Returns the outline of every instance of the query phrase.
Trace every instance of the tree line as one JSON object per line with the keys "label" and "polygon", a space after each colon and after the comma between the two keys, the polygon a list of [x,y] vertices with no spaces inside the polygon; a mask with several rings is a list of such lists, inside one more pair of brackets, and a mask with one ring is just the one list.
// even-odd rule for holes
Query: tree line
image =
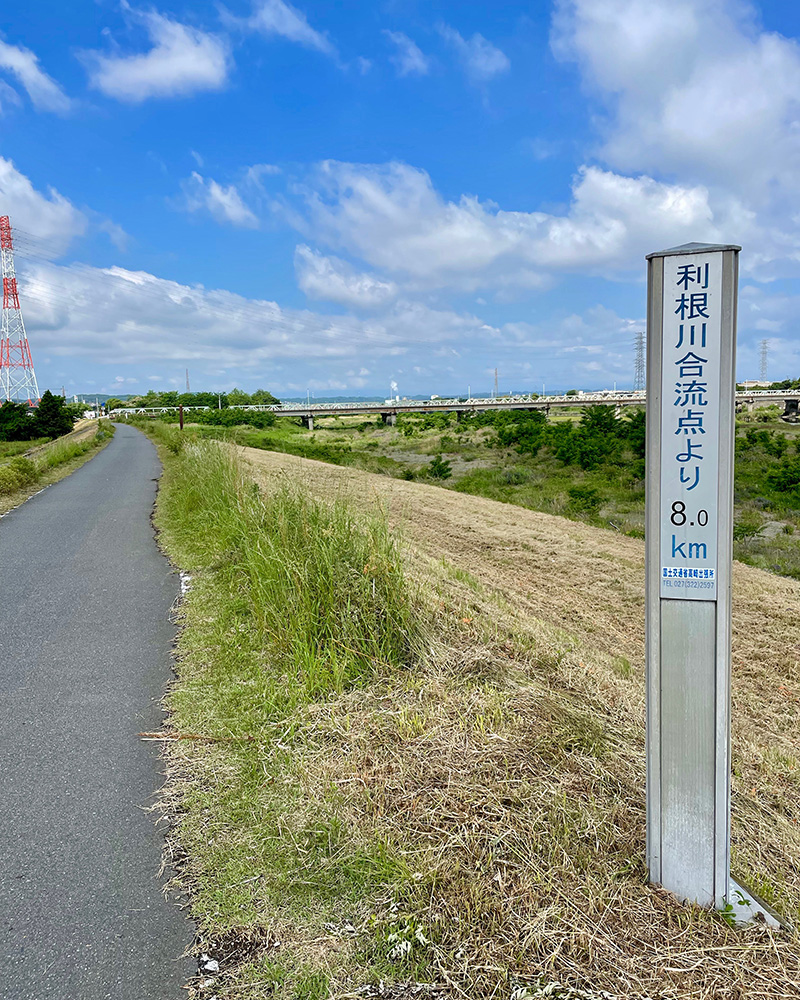
{"label": "tree line", "polygon": [[177,406],[192,407],[207,407],[219,409],[225,409],[231,406],[252,405],[277,405],[281,401],[265,389],[259,389],[251,394],[235,387],[231,392],[221,393],[208,391],[196,392],[158,391],[150,390],[147,394],[130,396],[125,400],[111,396],[106,403],[107,410],[125,407],[173,407]]}
{"label": "tree line", "polygon": [[70,432],[76,419],[83,414],[84,405],[69,404],[59,395],[55,395],[46,389],[37,407],[31,407],[26,403],[7,401],[0,405],[0,441],[25,441],[43,438],[56,438]]}

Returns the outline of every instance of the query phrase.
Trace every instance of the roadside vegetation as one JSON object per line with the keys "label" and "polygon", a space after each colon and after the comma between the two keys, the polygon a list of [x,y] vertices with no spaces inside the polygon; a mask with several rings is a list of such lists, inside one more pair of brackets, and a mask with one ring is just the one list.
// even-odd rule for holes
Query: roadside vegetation
{"label": "roadside vegetation", "polygon": [[0,405],[0,442],[22,442],[31,441],[38,438],[51,439],[65,435],[72,430],[74,422],[82,415],[83,407],[66,403],[63,398],[46,390],[36,407],[30,407],[25,403],[6,401]]}
{"label": "roadside vegetation", "polygon": [[[110,442],[115,429],[109,421],[101,420],[52,440],[42,439],[27,440],[23,442],[0,442],[0,513],[10,510],[38,490],[59,480],[72,472],[92,456],[97,449]],[[6,403],[0,409],[0,413],[8,406],[13,404]]]}
{"label": "roadside vegetation", "polygon": [[[519,594],[487,575],[501,550],[463,564],[415,536],[415,542],[391,532],[384,480],[358,478],[360,493],[349,492],[343,471],[238,450],[209,438],[207,427],[186,430],[155,421],[144,426],[160,446],[164,466],[155,519],[163,546],[192,582],[178,610],[177,681],[169,697],[167,730],[149,737],[163,741],[169,774],[164,807],[170,819],[169,852],[199,925],[199,948],[220,967],[199,976],[195,997],[295,1000],[419,997],[582,1000],[790,997],[800,977],[796,940],[758,925],[735,931],[722,915],[683,905],[646,883],[644,864],[644,749],[641,640],[599,623],[596,634],[525,603],[525,582]],[[763,683],[753,662],[735,696],[744,703],[747,753],[736,753],[737,782],[760,785],[750,798],[737,790],[736,865],[791,921],[800,917],[797,753],[790,748],[795,702],[756,698]],[[541,532],[564,533],[563,523],[527,512]],[[412,518],[404,492],[421,486],[397,481],[397,504]],[[796,666],[782,677],[794,700],[800,681]],[[423,497],[427,518],[444,494],[428,489]],[[448,506],[486,503],[452,493]],[[753,748],[767,733],[774,759]],[[457,552],[463,550],[464,529],[451,524]],[[423,526],[432,540],[442,536],[436,523]],[[631,552],[619,560],[620,576],[634,560]],[[784,641],[798,641],[795,618]]]}
{"label": "roadside vegetation", "polygon": [[[618,420],[612,407],[590,406],[551,413],[548,421],[540,411],[498,411],[461,417],[447,413],[399,414],[396,428],[383,425],[378,414],[373,418],[350,417],[317,419],[315,431],[309,433],[298,422],[272,414],[225,410],[190,416],[203,434],[255,448],[291,454],[408,480],[435,482],[450,489],[494,499],[600,526],[634,537],[644,538],[644,478],[645,422],[643,409],[627,409]],[[772,405],[737,417],[734,558],[800,580],[800,425],[781,422],[778,408]]]}

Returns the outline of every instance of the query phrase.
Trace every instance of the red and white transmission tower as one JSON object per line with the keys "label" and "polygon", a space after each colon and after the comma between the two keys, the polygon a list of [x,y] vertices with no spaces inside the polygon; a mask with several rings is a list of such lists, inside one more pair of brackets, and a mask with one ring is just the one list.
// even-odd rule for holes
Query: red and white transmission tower
{"label": "red and white transmission tower", "polygon": [[8,216],[0,216],[0,261],[2,272],[3,296],[2,321],[0,325],[0,400],[26,401],[31,405],[39,401],[40,396],[20,306],[15,272],[11,228]]}

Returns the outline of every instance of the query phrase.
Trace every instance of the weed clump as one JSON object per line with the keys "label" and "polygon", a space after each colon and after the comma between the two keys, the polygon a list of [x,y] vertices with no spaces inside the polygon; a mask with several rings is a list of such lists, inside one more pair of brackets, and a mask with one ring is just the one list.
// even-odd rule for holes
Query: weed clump
{"label": "weed clump", "polygon": [[190,566],[222,572],[246,606],[248,617],[277,669],[289,680],[293,691],[298,686],[310,697],[343,689],[380,667],[406,667],[412,662],[419,644],[420,626],[413,594],[403,572],[399,551],[381,511],[358,518],[351,504],[342,496],[329,503],[312,498],[299,485],[286,482],[266,493],[246,479],[234,454],[216,441],[197,441],[186,444],[172,474],[178,479],[163,501],[164,512]]}

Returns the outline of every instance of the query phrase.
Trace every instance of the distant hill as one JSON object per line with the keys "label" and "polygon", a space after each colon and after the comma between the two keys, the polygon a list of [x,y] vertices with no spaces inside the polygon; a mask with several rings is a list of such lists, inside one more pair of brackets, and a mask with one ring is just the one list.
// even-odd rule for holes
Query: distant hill
{"label": "distant hill", "polygon": [[[103,404],[110,398],[125,400],[132,398],[133,394],[110,394],[87,392],[76,392],[78,393],[67,392],[66,397],[67,402],[73,402],[76,395],[78,401],[93,405],[96,399],[99,403]],[[56,395],[61,395],[61,389],[56,390],[51,388],[50,391]]]}

